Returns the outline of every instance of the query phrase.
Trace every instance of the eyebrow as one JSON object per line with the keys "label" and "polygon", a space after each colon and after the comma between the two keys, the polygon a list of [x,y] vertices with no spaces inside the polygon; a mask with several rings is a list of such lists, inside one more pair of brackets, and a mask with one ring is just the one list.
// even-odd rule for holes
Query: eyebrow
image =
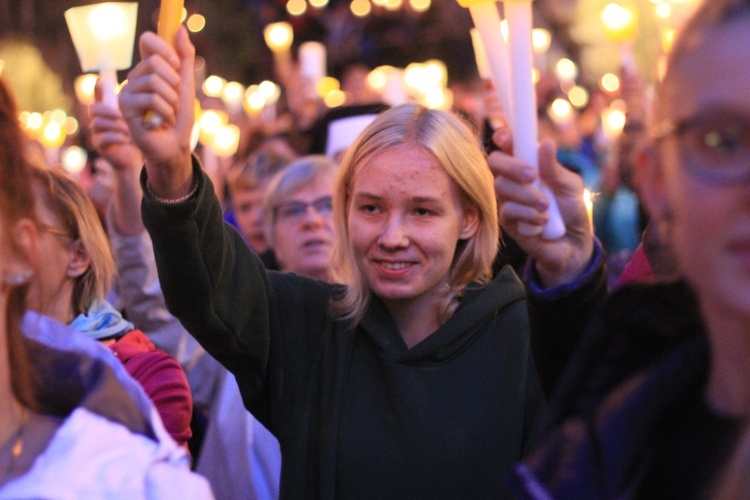
{"label": "eyebrow", "polygon": [[[411,202],[420,204],[421,203],[428,203],[443,202],[443,197],[419,196],[414,196],[409,198]],[[368,199],[374,201],[382,201],[385,197],[366,192],[357,192],[353,194],[352,199],[362,199],[360,198]]]}

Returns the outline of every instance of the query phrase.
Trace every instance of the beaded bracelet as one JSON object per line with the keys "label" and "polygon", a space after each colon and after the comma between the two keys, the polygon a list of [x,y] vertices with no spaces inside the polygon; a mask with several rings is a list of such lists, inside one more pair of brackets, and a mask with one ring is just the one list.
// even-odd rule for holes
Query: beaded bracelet
{"label": "beaded bracelet", "polygon": [[189,193],[181,197],[173,199],[163,198],[156,195],[148,182],[146,182],[146,188],[149,194],[153,199],[162,204],[169,205],[174,205],[182,203],[186,201],[194,196],[198,190],[198,184],[199,183],[195,182],[193,187]]}

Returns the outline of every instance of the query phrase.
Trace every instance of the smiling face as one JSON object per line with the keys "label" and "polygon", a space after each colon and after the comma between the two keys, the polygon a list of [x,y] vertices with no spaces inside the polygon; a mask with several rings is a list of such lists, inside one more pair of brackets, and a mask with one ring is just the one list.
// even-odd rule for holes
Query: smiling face
{"label": "smiling face", "polygon": [[387,149],[371,156],[354,176],[348,208],[348,230],[356,264],[370,289],[388,305],[401,308],[415,306],[433,310],[447,291],[447,277],[453,261],[458,241],[472,236],[478,227],[476,214],[465,214],[461,204],[458,188],[433,155],[421,148],[408,144]]}
{"label": "smiling face", "polygon": [[331,202],[334,180],[331,176],[320,176],[310,183],[295,191],[281,204],[276,207],[273,228],[273,250],[282,271],[296,273],[328,281],[334,238],[333,222],[331,211]]}
{"label": "smiling face", "polygon": [[[657,211],[669,212],[674,250],[684,274],[698,292],[703,309],[723,315],[731,314],[750,319],[750,183],[747,179],[721,184],[700,177],[700,170],[710,175],[723,165],[739,165],[740,169],[750,170],[750,141],[747,137],[750,126],[750,65],[739,63],[750,59],[750,17],[745,16],[706,31],[699,44],[674,67],[664,86],[659,119],[685,125],[683,131],[669,135],[658,144],[659,174],[651,179],[652,202]],[[726,132],[740,130],[737,140],[723,142],[721,148],[708,148],[719,136],[714,130]]]}

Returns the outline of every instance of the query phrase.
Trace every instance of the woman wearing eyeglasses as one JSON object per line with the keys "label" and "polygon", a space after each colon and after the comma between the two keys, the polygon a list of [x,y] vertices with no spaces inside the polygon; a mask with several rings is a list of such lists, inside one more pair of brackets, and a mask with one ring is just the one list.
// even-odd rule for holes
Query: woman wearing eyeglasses
{"label": "woman wearing eyeglasses", "polygon": [[18,119],[18,112],[5,82],[0,78],[0,500],[32,499],[89,498],[209,499],[214,498],[206,481],[190,471],[187,453],[170,439],[151,402],[124,369],[105,348],[71,331],[58,322],[27,310],[27,296],[30,280],[47,269],[40,263],[51,258],[42,248],[43,233],[55,238],[65,238],[53,225],[37,220],[28,162],[25,154],[27,143]]}
{"label": "woman wearing eyeglasses", "polygon": [[40,230],[39,240],[40,252],[44,257],[40,262],[39,271],[30,284],[29,303],[31,308],[63,323],[108,347],[141,385],[154,403],[169,433],[176,442],[185,447],[191,435],[192,397],[184,371],[177,361],[164,351],[155,348],[152,342],[106,300],[116,274],[116,270],[108,239],[92,203],[80,185],[60,171],[35,166],[31,171],[36,199],[36,214]]}
{"label": "woman wearing eyeglasses", "polygon": [[[686,26],[669,57],[667,71],[659,87],[654,112],[655,136],[645,169],[643,197],[654,222],[675,256],[681,279],[672,282],[623,287],[613,295],[593,325],[588,337],[551,404],[550,424],[541,443],[515,471],[515,486],[522,497],[567,498],[708,498],[750,414],[750,92],[750,66],[743,63],[750,58],[750,0],[713,0],[705,2]],[[540,223],[534,204],[540,195],[526,186],[519,176],[524,166],[513,164],[499,152],[490,161],[498,174],[504,197],[504,222],[515,237],[525,238],[514,229],[519,221]]]}
{"label": "woman wearing eyeglasses", "polygon": [[262,219],[265,233],[281,271],[300,274],[324,281],[330,281],[331,258],[334,242],[334,235],[332,211],[332,198],[337,166],[325,156],[312,155],[300,158],[286,167],[273,178],[268,186],[263,208]]}

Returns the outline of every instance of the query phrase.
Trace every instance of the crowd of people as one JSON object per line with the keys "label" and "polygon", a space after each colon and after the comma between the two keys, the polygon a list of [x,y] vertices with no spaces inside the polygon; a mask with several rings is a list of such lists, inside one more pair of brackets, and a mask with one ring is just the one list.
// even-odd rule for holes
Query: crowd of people
{"label": "crowd of people", "polygon": [[[320,104],[289,96],[289,115],[302,108],[305,116],[273,124],[245,123],[242,148],[227,166],[191,143],[196,101],[195,50],[184,27],[171,45],[150,31],[140,37],[141,61],[130,72],[116,108],[98,99],[89,107],[88,146],[96,153],[94,183],[70,177],[35,153],[33,141],[24,135],[10,88],[0,79],[0,486],[0,499],[41,498],[750,498],[750,293],[750,213],[748,199],[750,136],[750,69],[737,62],[750,53],[750,0],[706,0],[680,33],[651,101],[643,79],[627,67],[621,74],[627,122],[617,143],[600,145],[599,97],[571,124],[542,118],[538,167],[513,157],[514,137],[489,88],[482,87],[446,112],[411,103],[388,107],[371,95],[329,115]],[[541,178],[554,194],[567,231],[552,241],[541,235],[550,201],[537,187]],[[349,118],[346,147],[330,147],[333,119]],[[539,109],[545,111],[558,92],[539,85]],[[591,215],[584,200],[584,188],[602,191]],[[149,112],[163,118],[157,127],[142,118]]]}

